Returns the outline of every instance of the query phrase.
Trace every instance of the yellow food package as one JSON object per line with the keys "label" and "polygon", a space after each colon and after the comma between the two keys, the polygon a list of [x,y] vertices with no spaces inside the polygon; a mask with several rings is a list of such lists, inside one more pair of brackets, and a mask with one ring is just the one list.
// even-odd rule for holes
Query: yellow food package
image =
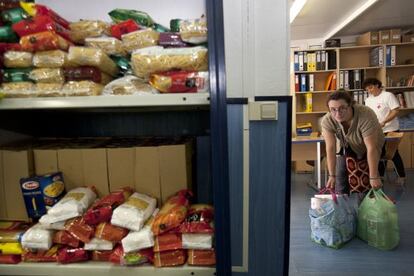
{"label": "yellow food package", "polygon": [[7,255],[5,254],[19,255],[23,253],[23,250],[20,243],[0,243],[0,254]]}

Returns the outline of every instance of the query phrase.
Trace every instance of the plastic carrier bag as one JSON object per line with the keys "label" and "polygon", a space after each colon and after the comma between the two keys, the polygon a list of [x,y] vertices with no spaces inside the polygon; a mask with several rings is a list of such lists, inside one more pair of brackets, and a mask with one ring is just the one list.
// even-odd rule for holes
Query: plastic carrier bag
{"label": "plastic carrier bag", "polygon": [[357,234],[360,239],[367,241],[369,245],[384,250],[390,250],[396,247],[399,243],[399,230],[397,209],[391,200],[386,196],[382,190],[375,190],[371,189],[362,202],[359,208],[358,219],[358,227]]}
{"label": "plastic carrier bag", "polygon": [[309,208],[309,215],[311,222],[311,239],[315,242],[328,247],[338,249],[354,237],[356,233],[357,213],[358,200],[357,195],[335,195],[331,189],[332,199],[334,200],[329,200],[321,204],[320,208],[315,209]]}

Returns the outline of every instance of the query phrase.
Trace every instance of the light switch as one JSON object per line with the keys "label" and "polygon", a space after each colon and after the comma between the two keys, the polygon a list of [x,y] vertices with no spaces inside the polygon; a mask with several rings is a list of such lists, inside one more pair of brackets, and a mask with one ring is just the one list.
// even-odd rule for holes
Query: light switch
{"label": "light switch", "polygon": [[269,101],[265,102],[249,102],[249,119],[250,121],[271,120],[277,120],[278,110],[278,102],[276,101],[272,102]]}

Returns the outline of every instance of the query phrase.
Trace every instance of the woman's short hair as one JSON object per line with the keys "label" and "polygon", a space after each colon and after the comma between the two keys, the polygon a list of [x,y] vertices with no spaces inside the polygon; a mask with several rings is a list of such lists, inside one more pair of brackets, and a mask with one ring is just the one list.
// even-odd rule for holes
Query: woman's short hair
{"label": "woman's short hair", "polygon": [[333,100],[337,101],[338,100],[344,100],[350,107],[353,103],[353,99],[349,92],[345,90],[341,89],[339,90],[338,90],[329,95],[329,96],[326,103],[328,107],[328,105],[329,101]]}
{"label": "woman's short hair", "polygon": [[379,88],[383,87],[382,86],[382,82],[379,80],[375,78],[368,78],[364,80],[362,86],[363,89],[367,89],[365,88],[370,85],[374,85],[375,87],[375,85]]}

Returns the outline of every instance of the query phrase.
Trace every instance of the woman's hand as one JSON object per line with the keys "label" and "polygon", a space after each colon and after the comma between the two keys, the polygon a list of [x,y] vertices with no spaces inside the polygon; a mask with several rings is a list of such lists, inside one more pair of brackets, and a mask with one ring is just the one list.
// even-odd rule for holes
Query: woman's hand
{"label": "woman's hand", "polygon": [[335,189],[335,185],[336,181],[335,176],[329,176],[328,180],[326,184],[326,188],[334,190]]}
{"label": "woman's hand", "polygon": [[376,190],[381,188],[382,186],[382,182],[380,178],[378,177],[379,178],[374,178],[372,179],[371,177],[370,182],[370,184],[372,188]]}

